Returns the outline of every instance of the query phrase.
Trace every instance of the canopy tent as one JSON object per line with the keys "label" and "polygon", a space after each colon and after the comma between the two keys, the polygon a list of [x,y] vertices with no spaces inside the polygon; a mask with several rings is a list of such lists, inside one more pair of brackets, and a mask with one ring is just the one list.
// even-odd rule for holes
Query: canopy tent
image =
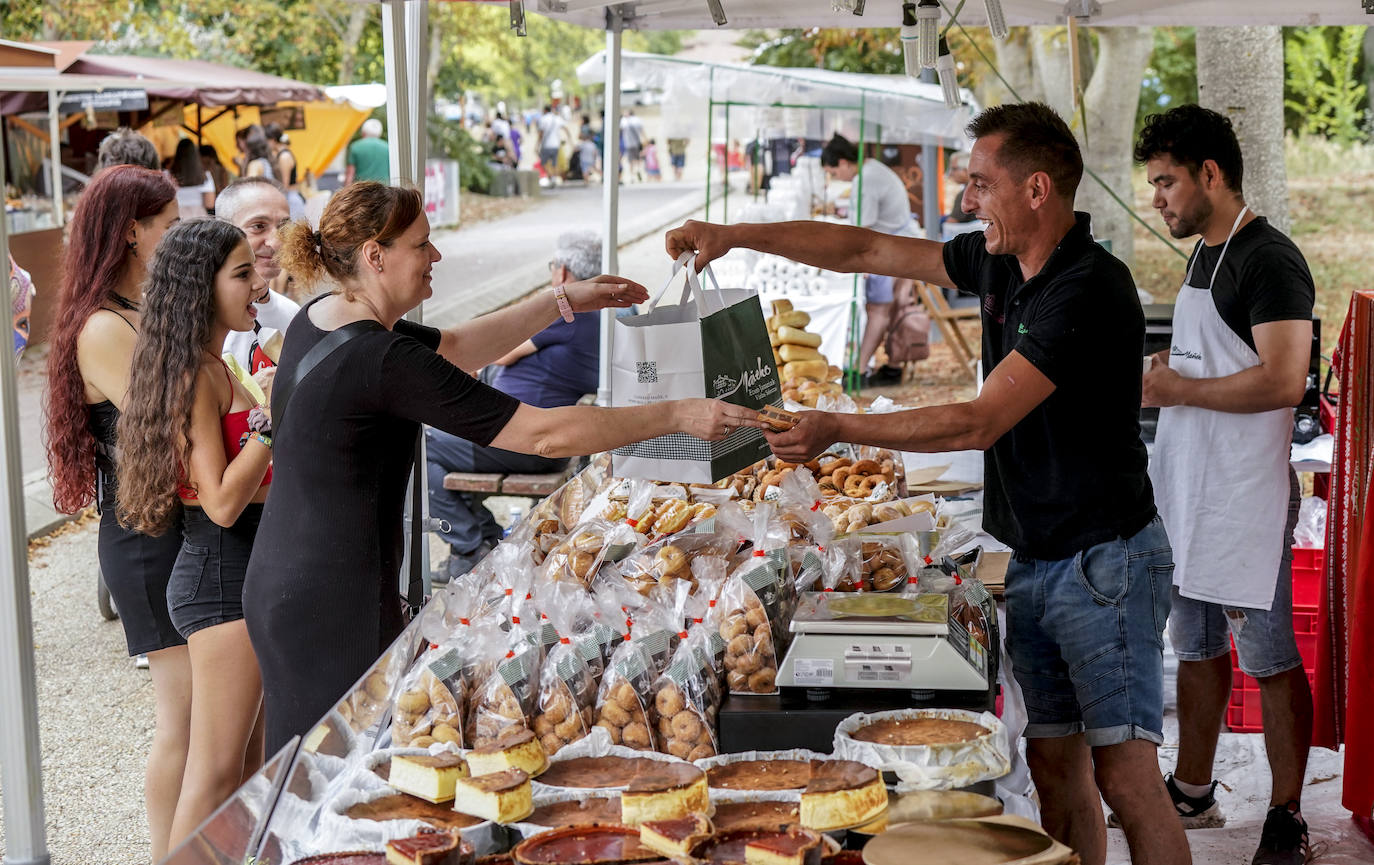
{"label": "canopy tent", "polygon": [[[736,29],[894,27],[901,23],[901,0],[719,0],[726,21],[722,26],[713,18],[706,0],[524,0],[529,9],[545,16],[595,29],[605,29],[607,7],[620,9],[625,30],[709,29],[720,26]],[[1005,16],[1011,25],[1063,25],[1067,16],[1082,10],[1081,23],[1093,26],[1235,26],[1266,24],[1292,26],[1371,24],[1359,0],[1310,0],[1300,3],[1289,0],[1068,0],[1001,0]],[[987,22],[983,4],[974,0],[965,5],[958,18],[967,26],[984,26]],[[861,17],[836,6],[857,7],[864,8]]]}

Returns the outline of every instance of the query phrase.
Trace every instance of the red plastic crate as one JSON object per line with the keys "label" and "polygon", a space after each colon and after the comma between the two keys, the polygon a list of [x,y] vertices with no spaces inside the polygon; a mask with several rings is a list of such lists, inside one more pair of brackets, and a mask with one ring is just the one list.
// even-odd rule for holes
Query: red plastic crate
{"label": "red plastic crate", "polygon": [[[1261,703],[1258,683],[1249,677],[1244,677],[1249,683],[1249,687],[1233,687],[1230,704],[1227,710],[1227,726],[1231,732],[1242,733],[1259,733],[1263,731]],[[1314,687],[1314,672],[1308,669],[1307,674],[1309,687]]]}
{"label": "red plastic crate", "polygon": [[[1231,651],[1233,673],[1231,698],[1227,713],[1227,724],[1232,732],[1262,732],[1259,686],[1258,682],[1241,671],[1233,639]],[[1293,610],[1293,622],[1296,642],[1310,686],[1313,684],[1315,670],[1318,611],[1316,605],[1299,605],[1295,603]],[[1300,549],[1295,547],[1295,596],[1297,589],[1297,553]],[[1315,550],[1318,555],[1323,554],[1322,550]]]}
{"label": "red plastic crate", "polygon": [[1294,546],[1292,550],[1292,600],[1295,610],[1299,607],[1317,607],[1319,603],[1325,576],[1325,548],[1310,548]]}

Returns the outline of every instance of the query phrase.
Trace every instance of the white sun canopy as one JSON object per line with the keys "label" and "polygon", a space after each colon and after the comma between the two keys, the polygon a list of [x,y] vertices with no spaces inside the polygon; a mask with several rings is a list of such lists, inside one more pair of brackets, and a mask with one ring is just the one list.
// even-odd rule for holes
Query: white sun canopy
{"label": "white sun canopy", "polygon": [[[625,30],[706,29],[723,26],[733,29],[895,27],[901,23],[901,0],[718,0],[727,22],[720,26],[713,18],[706,0],[525,0],[528,11],[597,29],[606,27],[605,9],[614,6],[622,11]],[[1372,24],[1374,16],[1366,14],[1359,0],[1131,0],[1001,0],[1005,17],[1010,25],[1062,25],[1070,14],[1081,18],[1080,23],[1095,26],[1218,26],[1277,25],[1292,26]],[[967,26],[987,24],[982,0],[968,0],[958,17]],[[857,17],[849,8],[862,5],[865,14]],[[943,0],[947,11],[953,11],[959,3]]]}
{"label": "white sun canopy", "polygon": [[[951,111],[943,102],[940,86],[904,76],[885,76],[802,68],[791,68],[691,61],[663,55],[622,52],[621,76],[639,87],[664,92],[664,117],[685,128],[676,137],[694,137],[706,134],[708,100],[737,102],[752,107],[750,118],[740,118],[744,128],[785,129],[789,136],[823,137],[820,129],[791,128],[808,122],[806,106],[846,110],[863,113],[867,137],[881,131],[883,141],[912,143],[934,139],[945,146],[958,147],[965,145],[964,129],[976,109],[971,93],[964,91],[965,106]],[[578,81],[584,85],[606,83],[607,54],[601,50],[577,67]]]}

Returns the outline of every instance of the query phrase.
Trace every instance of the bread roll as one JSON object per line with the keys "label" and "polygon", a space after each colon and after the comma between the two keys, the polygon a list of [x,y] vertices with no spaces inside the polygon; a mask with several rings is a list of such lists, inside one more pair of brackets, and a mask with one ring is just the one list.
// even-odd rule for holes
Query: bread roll
{"label": "bread roll", "polygon": [[806,327],[810,322],[810,317],[808,313],[801,311],[792,311],[775,315],[770,319],[768,323],[771,328],[791,327],[800,329]]}
{"label": "bread roll", "polygon": [[799,345],[783,344],[778,348],[778,352],[786,363],[796,362],[819,361],[822,366],[821,372],[823,375],[828,365],[823,355],[814,348]]}
{"label": "bread roll", "polygon": [[786,363],[782,371],[784,378],[805,378],[815,380],[825,380],[828,364],[823,360],[806,360]]}
{"label": "bread roll", "polygon": [[793,306],[790,300],[784,299],[771,301],[773,315],[777,315],[793,311]]}
{"label": "bread roll", "polygon": [[782,326],[776,330],[778,342],[774,345],[781,343],[817,348],[821,345],[822,339],[821,335],[807,332],[800,329],[788,326]]}

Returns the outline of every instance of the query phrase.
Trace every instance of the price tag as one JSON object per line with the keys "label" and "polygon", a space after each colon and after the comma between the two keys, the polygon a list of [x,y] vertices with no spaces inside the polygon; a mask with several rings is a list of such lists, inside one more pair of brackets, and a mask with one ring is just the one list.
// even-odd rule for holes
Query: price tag
{"label": "price tag", "polygon": [[834,686],[834,661],[830,659],[813,659],[799,658],[794,660],[793,676],[796,686]]}

